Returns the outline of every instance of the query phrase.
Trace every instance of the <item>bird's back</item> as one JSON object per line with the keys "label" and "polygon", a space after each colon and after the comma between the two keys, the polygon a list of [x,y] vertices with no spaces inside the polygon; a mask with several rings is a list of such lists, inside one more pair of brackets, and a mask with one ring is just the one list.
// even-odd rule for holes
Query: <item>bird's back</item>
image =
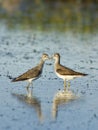
{"label": "bird's back", "polygon": [[38,67],[40,66],[37,66],[33,68],[24,73],[18,77],[13,79],[12,82],[23,81],[24,80],[33,79],[34,77],[34,79],[38,77],[41,73],[43,71]]}
{"label": "bird's back", "polygon": [[56,72],[62,75],[76,75],[85,76],[88,75],[83,73],[77,72],[71,69],[60,64],[59,63],[56,67]]}

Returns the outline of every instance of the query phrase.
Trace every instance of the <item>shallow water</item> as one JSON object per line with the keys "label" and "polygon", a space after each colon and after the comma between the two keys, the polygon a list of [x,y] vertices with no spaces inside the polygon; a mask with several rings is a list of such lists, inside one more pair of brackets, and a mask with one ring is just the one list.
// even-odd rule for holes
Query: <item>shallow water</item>
{"label": "shallow water", "polygon": [[[93,5],[92,5],[84,11],[85,10],[76,7],[72,14],[74,7],[67,5],[63,6],[61,10],[58,3],[56,8],[48,7],[45,13],[46,6],[39,6],[41,7],[33,10],[36,15],[30,15],[28,12],[31,10],[24,11],[27,9],[25,3],[22,11],[14,12],[15,15],[11,14],[13,11],[3,5],[9,12],[9,16],[6,15],[4,11],[0,7],[0,130],[26,130],[30,130],[34,129],[39,130],[76,130],[98,130],[98,65],[98,33],[97,26],[98,28],[97,15],[97,4],[95,9]],[[54,72],[54,61],[50,60],[46,61],[44,67],[43,72],[41,77],[33,82],[32,97],[27,97],[26,87],[27,83],[23,82],[12,83],[11,79],[23,73],[29,69],[35,66],[39,61],[42,53],[46,53],[50,56],[56,52],[60,53],[61,57],[61,64],[80,72],[87,73],[88,76],[71,80],[70,90],[65,92],[63,85],[63,80],[57,77]],[[67,19],[64,17],[66,12]],[[37,15],[40,11],[42,14]],[[62,11],[64,14],[60,15]],[[45,19],[50,21],[44,21]],[[48,12],[50,14],[47,16]],[[40,22],[39,20],[39,15],[40,17]],[[94,8],[92,12],[91,10]]]}
{"label": "shallow water", "polygon": [[[98,126],[98,105],[97,101],[98,95],[98,74],[97,76],[98,70],[98,37],[97,33],[93,34],[74,34],[70,32],[63,33],[57,32],[48,32],[20,30],[19,29],[15,30],[10,30],[2,23],[0,27],[1,28],[0,33],[0,93],[0,129],[3,130],[8,130],[8,129],[12,130],[25,129],[23,130],[32,129],[37,129],[35,130],[44,129],[42,130],[51,129],[59,129],[66,130],[64,129],[71,130],[73,129],[78,130],[93,130],[91,129],[97,130]],[[43,73],[41,78],[33,82],[33,94],[32,98],[27,100],[26,96],[27,92],[25,87],[28,83],[24,82],[11,83],[11,78],[15,77],[36,65],[38,63],[41,56],[44,52],[49,54],[51,56],[53,53],[58,52],[61,54],[61,63],[77,71],[83,72],[88,74],[88,76],[81,78],[76,79],[71,81],[71,91],[74,96],[79,97],[72,100],[68,100],[67,103],[65,98],[60,97],[55,110],[53,109],[55,96],[59,93],[63,91],[63,81],[56,76],[54,72],[54,68],[53,63],[55,62],[51,60],[45,62]],[[70,91],[69,96],[70,98]]]}

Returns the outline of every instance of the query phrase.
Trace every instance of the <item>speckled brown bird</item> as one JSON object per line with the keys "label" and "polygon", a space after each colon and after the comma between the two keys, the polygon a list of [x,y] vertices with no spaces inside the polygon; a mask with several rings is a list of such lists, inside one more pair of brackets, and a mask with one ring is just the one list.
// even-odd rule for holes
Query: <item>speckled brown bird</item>
{"label": "speckled brown bird", "polygon": [[[59,53],[55,53],[52,57],[55,61],[54,66],[55,72],[58,77],[64,80],[64,88],[66,88],[66,81],[79,77],[85,76],[88,75],[83,73],[77,72],[71,69],[60,64],[60,54]],[[69,85],[70,87],[70,84]]]}
{"label": "speckled brown bird", "polygon": [[40,61],[38,65],[31,69],[19,76],[13,79],[12,82],[24,81],[28,81],[29,83],[27,86],[27,91],[28,89],[31,84],[33,80],[37,79],[41,76],[43,67],[45,60],[49,59],[49,56],[47,54],[43,54]]}

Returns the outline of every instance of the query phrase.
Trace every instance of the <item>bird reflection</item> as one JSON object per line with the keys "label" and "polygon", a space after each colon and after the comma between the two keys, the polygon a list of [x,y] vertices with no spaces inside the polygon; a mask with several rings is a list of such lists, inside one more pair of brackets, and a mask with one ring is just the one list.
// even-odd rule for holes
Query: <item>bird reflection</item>
{"label": "bird reflection", "polygon": [[62,90],[58,92],[54,95],[52,109],[52,116],[54,120],[57,118],[58,112],[58,107],[63,104],[67,103],[77,98],[77,97],[72,91],[68,90]]}
{"label": "bird reflection", "polygon": [[35,109],[37,114],[40,121],[41,123],[43,121],[43,117],[41,108],[41,104],[38,98],[34,96],[33,96],[32,92],[32,88],[29,88],[28,91],[29,93],[26,95],[20,94],[12,93],[12,96],[17,97],[18,100],[22,102],[27,104],[28,105],[29,105]]}

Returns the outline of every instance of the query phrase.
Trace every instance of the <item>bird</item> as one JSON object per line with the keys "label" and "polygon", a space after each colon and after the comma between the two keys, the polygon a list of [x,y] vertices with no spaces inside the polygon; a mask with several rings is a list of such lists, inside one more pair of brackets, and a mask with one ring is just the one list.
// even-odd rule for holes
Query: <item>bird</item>
{"label": "bird", "polygon": [[[54,68],[56,75],[60,78],[64,80],[64,89],[66,90],[67,87],[66,82],[67,81],[69,81],[75,78],[85,76],[89,74],[80,73],[82,72],[77,72],[71,69],[60,64],[60,54],[59,53],[55,53],[52,57],[52,59],[56,60],[55,61],[54,64]],[[70,82],[68,82],[68,89],[70,86]]]}
{"label": "bird", "polygon": [[32,83],[32,81],[37,79],[41,76],[44,64],[44,63],[48,58],[49,60],[49,58],[48,54],[43,53],[39,63],[37,64],[38,65],[30,69],[24,73],[17,77],[12,79],[12,82],[24,81],[28,81],[29,82],[27,86],[26,87],[27,91],[29,95],[28,95],[30,98],[31,94],[29,92],[29,88]]}

